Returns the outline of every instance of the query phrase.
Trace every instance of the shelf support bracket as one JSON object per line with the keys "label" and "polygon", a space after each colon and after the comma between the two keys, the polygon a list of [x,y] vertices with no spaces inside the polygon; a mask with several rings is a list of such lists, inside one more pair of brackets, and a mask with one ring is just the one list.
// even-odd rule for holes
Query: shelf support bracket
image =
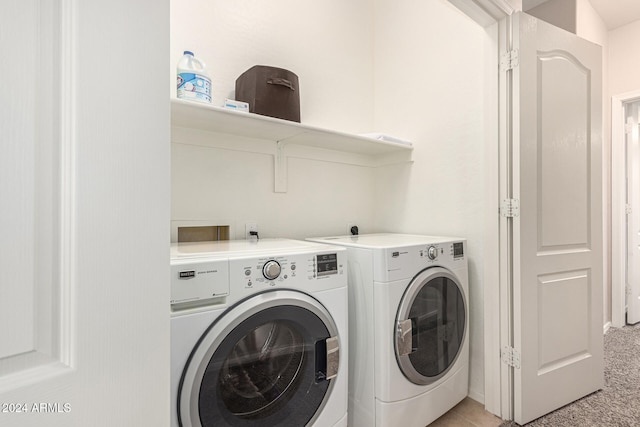
{"label": "shelf support bracket", "polygon": [[287,193],[287,173],[288,169],[287,164],[287,159],[285,151],[286,141],[276,141],[276,150],[274,158],[274,192],[279,193]]}

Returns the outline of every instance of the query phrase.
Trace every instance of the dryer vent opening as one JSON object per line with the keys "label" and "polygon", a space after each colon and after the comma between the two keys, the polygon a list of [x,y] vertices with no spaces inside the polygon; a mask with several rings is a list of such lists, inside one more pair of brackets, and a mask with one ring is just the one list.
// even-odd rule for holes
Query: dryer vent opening
{"label": "dryer vent opening", "polygon": [[230,233],[228,225],[220,225],[212,226],[209,225],[205,226],[190,226],[178,227],[177,232],[177,241],[181,243],[184,242],[197,242],[210,241],[229,240]]}

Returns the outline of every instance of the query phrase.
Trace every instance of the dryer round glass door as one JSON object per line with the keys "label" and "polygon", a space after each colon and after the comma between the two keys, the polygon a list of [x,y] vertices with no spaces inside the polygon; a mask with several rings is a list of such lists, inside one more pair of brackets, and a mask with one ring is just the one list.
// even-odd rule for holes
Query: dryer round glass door
{"label": "dryer round glass door", "polygon": [[332,389],[333,379],[337,374],[339,353],[337,329],[330,315],[320,303],[305,294],[293,291],[272,291],[252,296],[221,316],[205,333],[191,355],[183,374],[178,395],[178,416],[183,426],[205,427],[214,426],[276,426],[307,425],[319,414]]}
{"label": "dryer round glass door", "polygon": [[432,383],[443,377],[456,361],[462,348],[466,331],[466,302],[463,289],[457,278],[447,270],[439,267],[424,270],[414,278],[407,288],[400,303],[396,320],[395,349],[397,361],[401,370],[408,380],[416,384],[423,385]]}

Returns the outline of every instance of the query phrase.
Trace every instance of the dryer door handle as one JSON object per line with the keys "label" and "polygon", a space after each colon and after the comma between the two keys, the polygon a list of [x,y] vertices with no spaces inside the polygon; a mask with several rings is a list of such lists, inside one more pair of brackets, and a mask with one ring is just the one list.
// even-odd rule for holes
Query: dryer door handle
{"label": "dryer door handle", "polygon": [[402,356],[410,354],[414,351],[413,344],[413,323],[412,319],[407,319],[405,320],[398,321],[397,326],[396,337],[397,341],[396,346],[398,355]]}

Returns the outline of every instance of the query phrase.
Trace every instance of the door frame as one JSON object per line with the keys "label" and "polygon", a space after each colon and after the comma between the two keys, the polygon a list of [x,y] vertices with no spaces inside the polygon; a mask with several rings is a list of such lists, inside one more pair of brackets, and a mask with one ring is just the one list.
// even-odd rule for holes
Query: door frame
{"label": "door frame", "polygon": [[[507,370],[501,361],[501,346],[505,337],[509,335],[507,300],[510,294],[505,283],[504,258],[501,254],[505,238],[504,234],[505,230],[496,212],[500,204],[500,192],[505,171],[500,169],[499,160],[503,153],[506,135],[505,128],[505,113],[500,93],[496,67],[500,57],[500,39],[505,37],[506,28],[497,28],[502,20],[523,9],[519,0],[447,0],[488,32],[486,55],[485,83],[491,96],[487,96],[487,117],[485,121],[486,131],[486,148],[487,174],[485,178],[487,200],[493,202],[487,204],[484,242],[485,258],[483,263],[484,297],[484,402],[486,410],[504,419],[512,419],[513,408]],[[621,235],[616,228],[620,217],[620,212],[624,212],[624,198],[621,205],[616,202],[619,195],[612,191],[612,265],[612,283],[616,283],[620,271],[619,267],[620,259],[618,243]],[[611,305],[612,309],[612,319],[611,326],[622,326],[624,322],[624,287],[612,287]],[[611,190],[616,189],[616,171],[620,171],[616,142],[615,132],[612,141],[612,175]],[[625,100],[640,96],[640,91],[617,95],[619,109]],[[612,115],[616,110],[612,104]],[[608,324],[603,328],[606,333]],[[603,185],[603,194],[606,189]],[[622,132],[622,128],[616,130]]]}
{"label": "door frame", "polygon": [[501,167],[500,156],[503,155],[506,133],[504,122],[504,102],[500,102],[500,94],[504,93],[500,86],[498,68],[500,53],[500,39],[505,37],[505,28],[499,28],[499,23],[521,9],[517,1],[509,0],[449,0],[450,3],[486,30],[485,86],[489,95],[485,99],[485,109],[488,113],[485,122],[486,137],[485,146],[487,169],[485,180],[487,202],[485,228],[483,272],[484,296],[484,405],[486,410],[504,419],[512,419],[512,409],[506,365],[501,363],[501,346],[508,331],[508,313],[505,312],[507,292],[503,281],[505,274],[502,254],[505,238],[504,221],[500,220],[499,210],[501,193],[501,179],[505,172]]}
{"label": "door frame", "polygon": [[624,147],[625,132],[624,127],[624,103],[635,100],[640,98],[640,90],[618,94],[612,96],[611,105],[611,130],[612,134],[611,147],[611,160],[612,164],[611,171],[611,219],[612,223],[611,236],[611,281],[612,285],[611,306],[611,327],[621,327],[625,325],[626,300],[626,284],[624,279],[626,266],[626,214],[625,167],[626,157]]}

